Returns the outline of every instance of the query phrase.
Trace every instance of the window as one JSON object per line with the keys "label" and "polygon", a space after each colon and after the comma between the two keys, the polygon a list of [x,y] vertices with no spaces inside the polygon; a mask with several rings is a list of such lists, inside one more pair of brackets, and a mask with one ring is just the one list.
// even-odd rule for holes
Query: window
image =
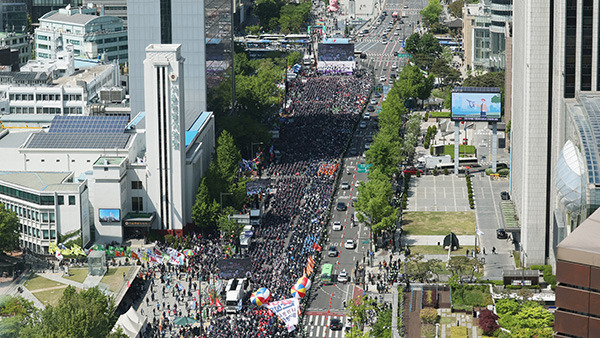
{"label": "window", "polygon": [[49,216],[50,220],[50,223],[55,223],[55,213],[52,212],[49,214],[50,218]]}
{"label": "window", "polygon": [[132,189],[137,190],[141,189],[143,188],[142,183],[141,181],[132,181],[131,183]]}
{"label": "window", "polygon": [[64,196],[58,196],[58,205],[64,205]]}
{"label": "window", "polygon": [[42,230],[43,238],[44,239],[49,239],[49,231],[47,230]]}
{"label": "window", "polygon": [[48,213],[42,213],[42,222],[47,223],[48,223],[49,218],[48,217]]}
{"label": "window", "polygon": [[56,239],[56,230],[50,230],[50,239]]}
{"label": "window", "polygon": [[76,203],[76,201],[75,196],[69,196],[69,205],[75,205]]}
{"label": "window", "polygon": [[132,211],[137,212],[139,212],[143,210],[143,198],[141,197],[132,197]]}

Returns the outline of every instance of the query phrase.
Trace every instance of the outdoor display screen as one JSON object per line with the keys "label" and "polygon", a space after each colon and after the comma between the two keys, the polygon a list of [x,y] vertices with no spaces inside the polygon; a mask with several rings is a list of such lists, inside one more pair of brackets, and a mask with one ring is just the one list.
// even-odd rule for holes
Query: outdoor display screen
{"label": "outdoor display screen", "polygon": [[121,220],[121,210],[119,209],[99,209],[99,218],[100,222],[115,223],[120,222]]}
{"label": "outdoor display screen", "polygon": [[354,44],[350,43],[346,44],[338,44],[334,43],[332,44],[320,43],[318,46],[318,61],[354,61]]}
{"label": "outdoor display screen", "polygon": [[452,110],[451,119],[455,121],[499,121],[501,118],[501,93],[486,93],[452,92]]}

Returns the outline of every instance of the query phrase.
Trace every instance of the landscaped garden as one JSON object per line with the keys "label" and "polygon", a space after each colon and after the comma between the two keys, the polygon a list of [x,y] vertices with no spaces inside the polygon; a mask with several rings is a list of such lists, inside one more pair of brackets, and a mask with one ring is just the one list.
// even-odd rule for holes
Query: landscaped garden
{"label": "landscaped garden", "polygon": [[403,215],[403,232],[407,235],[448,235],[451,231],[458,235],[474,235],[476,222],[475,219],[475,213],[470,211],[462,212],[419,212],[405,212]]}
{"label": "landscaped garden", "polygon": [[133,267],[121,267],[117,268],[109,268],[104,276],[100,282],[106,284],[109,286],[110,291],[114,292],[118,291],[120,287],[124,282],[123,275],[128,273],[128,271]]}
{"label": "landscaped garden", "polygon": [[88,274],[88,269],[86,268],[80,268],[76,269],[69,269],[69,276],[64,275],[63,278],[71,280],[76,282],[83,283],[86,278]]}
{"label": "landscaped garden", "polygon": [[485,307],[493,304],[492,297],[489,289],[489,285],[479,285],[457,284],[451,284],[452,296],[452,310],[459,310],[472,311],[473,307]]}

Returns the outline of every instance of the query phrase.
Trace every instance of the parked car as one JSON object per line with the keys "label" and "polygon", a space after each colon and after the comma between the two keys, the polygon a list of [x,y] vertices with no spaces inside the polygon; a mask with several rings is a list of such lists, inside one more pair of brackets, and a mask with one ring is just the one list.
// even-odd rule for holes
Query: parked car
{"label": "parked car", "polygon": [[373,105],[369,105],[367,108],[368,113],[369,112],[373,112],[375,111],[375,107]]}
{"label": "parked car", "polygon": [[336,221],[333,223],[332,230],[337,231],[341,231],[342,229],[341,222],[337,221]]}
{"label": "parked car", "polygon": [[506,191],[502,191],[500,195],[501,195],[501,199],[504,200],[510,200],[510,196],[508,192]]}
{"label": "parked car", "polygon": [[363,117],[365,120],[370,120],[371,116],[369,112],[366,112]]}
{"label": "parked car", "polygon": [[355,248],[355,244],[353,240],[352,239],[348,239],[344,244],[344,247],[347,249],[353,249]]}
{"label": "parked car", "polygon": [[344,283],[348,282],[348,275],[346,271],[344,269],[343,271],[339,273],[338,278],[338,282]]}
{"label": "parked car", "polygon": [[378,100],[374,98],[372,99],[371,99],[369,103],[371,104],[369,105],[377,105],[378,101]]}
{"label": "parked car", "polygon": [[343,181],[340,186],[342,188],[340,189],[347,190],[350,188],[350,187],[348,182],[344,181]]}
{"label": "parked car", "polygon": [[358,153],[356,148],[350,148],[349,153],[352,156],[356,156]]}
{"label": "parked car", "polygon": [[370,143],[368,142],[366,142],[364,146],[365,150],[369,150],[370,148]]}
{"label": "parked car", "polygon": [[508,234],[506,233],[505,229],[500,228],[496,230],[496,233],[497,239],[506,239],[508,238]]}
{"label": "parked car", "polygon": [[337,207],[336,205],[336,210],[341,211],[345,211],[347,210],[347,206],[346,206],[345,202],[338,202]]}
{"label": "parked car", "polygon": [[331,257],[336,257],[338,256],[337,247],[333,246],[330,246],[328,250],[328,256]]}
{"label": "parked car", "polygon": [[367,123],[365,121],[361,121],[359,125],[360,128],[363,129],[367,128]]}
{"label": "parked car", "polygon": [[414,167],[410,167],[405,169],[404,169],[403,173],[406,175],[407,174],[416,175],[417,173],[418,172],[423,173],[423,171]]}

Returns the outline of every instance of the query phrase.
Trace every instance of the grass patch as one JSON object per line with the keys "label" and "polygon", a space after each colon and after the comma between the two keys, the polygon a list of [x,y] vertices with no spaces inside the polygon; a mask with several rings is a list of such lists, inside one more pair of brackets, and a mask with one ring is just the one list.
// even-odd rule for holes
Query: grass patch
{"label": "grass patch", "polygon": [[513,251],[513,256],[516,268],[520,268],[521,267],[520,252],[521,251]]}
{"label": "grass patch", "polygon": [[492,297],[489,291],[488,285],[461,285],[452,285],[452,307],[455,309],[464,309],[469,310],[473,307],[484,307],[493,304]]}
{"label": "grass patch", "polygon": [[63,278],[71,280],[76,282],[83,283],[86,278],[88,274],[88,269],[86,268],[82,268],[84,269],[69,269],[69,272],[71,276],[63,276]]}
{"label": "grass patch", "polygon": [[110,291],[115,292],[119,289],[120,286],[124,283],[123,274],[128,272],[131,267],[120,267],[118,268],[109,268],[107,272],[102,279],[101,282],[102,283],[109,285]]}
{"label": "grass patch", "polygon": [[[475,146],[471,145],[459,145],[459,157],[464,157],[465,153],[467,157],[473,157],[475,153]],[[444,153],[440,155],[450,155],[454,160],[454,145],[445,145],[444,148]]]}
{"label": "grass patch", "polygon": [[[62,288],[61,288],[43,291],[37,292],[33,294],[37,299],[45,305],[51,305],[55,306],[59,304],[58,303],[64,292],[67,286],[67,285],[62,284],[66,287]],[[77,289],[78,293],[81,289]]]}
{"label": "grass patch", "polygon": [[403,216],[403,231],[408,235],[448,235],[451,231],[458,235],[471,235],[475,233],[475,212],[466,211],[468,212],[405,212]]}
{"label": "grass patch", "polygon": [[455,327],[451,327],[451,335],[449,335],[453,338],[467,338],[467,328],[465,327],[459,327],[453,326]]}
{"label": "grass patch", "polygon": [[430,118],[450,118],[451,116],[451,112],[430,112],[429,115]]}
{"label": "grass patch", "polygon": [[25,283],[25,287],[30,291],[34,291],[36,290],[49,288],[64,285],[66,284],[59,283],[43,277],[36,274],[35,274]]}
{"label": "grass patch", "polygon": [[[447,255],[448,251],[441,246],[431,245],[433,246],[410,246],[411,254],[434,255]],[[451,256],[465,255],[467,248],[471,253],[475,248],[475,246],[461,246],[460,249],[451,253]]]}

